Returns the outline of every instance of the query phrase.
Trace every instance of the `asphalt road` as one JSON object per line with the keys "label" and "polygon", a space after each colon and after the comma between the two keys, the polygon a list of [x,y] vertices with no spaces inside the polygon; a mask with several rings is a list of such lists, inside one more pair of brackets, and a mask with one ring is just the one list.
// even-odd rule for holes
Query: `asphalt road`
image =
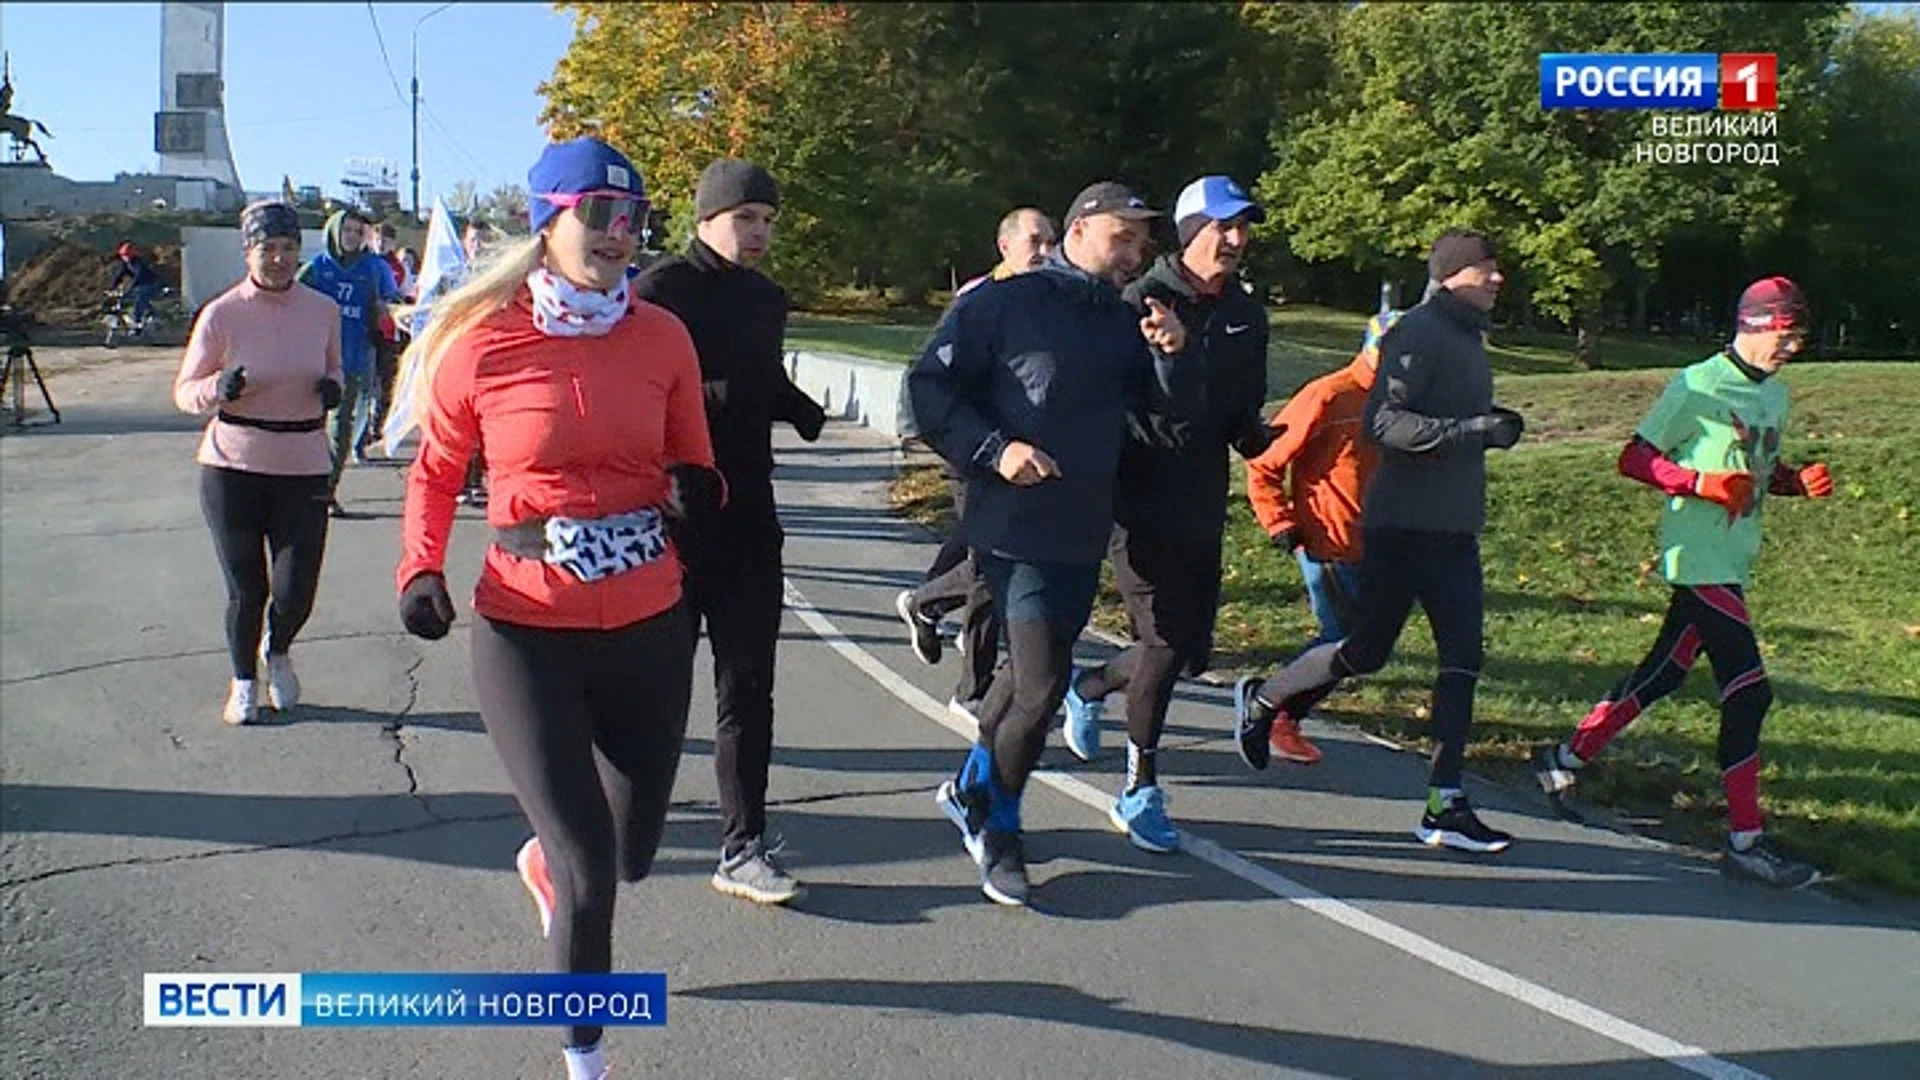
{"label": "asphalt road", "polygon": [[[689,744],[656,877],[619,895],[616,967],[666,972],[671,994],[665,1028],[611,1033],[616,1076],[725,1077],[1678,1076],[1920,1076],[1920,933],[1910,916],[1816,893],[1783,895],[1723,879],[1700,856],[1552,819],[1536,794],[1477,785],[1473,797],[1516,845],[1485,862],[1427,850],[1411,840],[1424,765],[1343,730],[1310,728],[1328,752],[1321,766],[1246,773],[1228,743],[1225,693],[1191,683],[1177,701],[1161,772],[1190,853],[1156,857],[1129,847],[1102,809],[1124,770],[1121,734],[1110,726],[1103,760],[1081,767],[1054,740],[1026,810],[1036,910],[991,905],[930,793],[963,757],[967,738],[941,708],[955,672],[914,660],[890,605],[932,557],[932,537],[889,516],[883,493],[895,452],[862,430],[835,423],[818,445],[780,438],[790,609],[783,629],[772,798],[791,862],[811,891],[790,911],[720,897],[706,883],[717,854],[710,673],[702,653]],[[0,1074],[9,1077],[560,1077],[559,1032],[539,1029],[163,1030],[141,1027],[143,971],[537,970],[545,953],[510,860],[528,832],[473,709],[466,604],[482,547],[479,516],[461,511],[451,572],[463,617],[450,638],[430,645],[402,634],[392,604],[402,472],[390,464],[350,470],[342,494],[369,518],[333,523],[317,612],[295,651],[307,701],[288,723],[229,730],[217,720],[225,690],[221,584],[196,500],[195,423],[169,408],[174,350],[43,350],[40,358],[66,422],[0,438]]]}

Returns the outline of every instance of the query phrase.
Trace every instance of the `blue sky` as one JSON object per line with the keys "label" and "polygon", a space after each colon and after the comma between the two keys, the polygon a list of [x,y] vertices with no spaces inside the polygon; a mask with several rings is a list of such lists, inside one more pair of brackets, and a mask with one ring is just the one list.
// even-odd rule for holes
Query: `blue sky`
{"label": "blue sky", "polygon": [[[226,16],[227,125],[241,179],[249,191],[278,191],[282,175],[338,193],[347,158],[386,158],[397,169],[404,203],[410,165],[409,44],[417,21],[440,3],[377,3],[373,5],[393,68],[389,79],[366,3],[305,4],[227,3]],[[16,112],[43,121],[55,137],[42,140],[55,171],[74,180],[102,180],[155,167],[151,116],[158,106],[160,2],[72,4],[0,1],[0,45],[11,55]],[[441,11],[420,28],[422,203],[464,179],[473,180],[483,193],[502,183],[520,182],[545,141],[537,87],[552,71],[572,37],[572,22],[547,4],[466,2]]]}

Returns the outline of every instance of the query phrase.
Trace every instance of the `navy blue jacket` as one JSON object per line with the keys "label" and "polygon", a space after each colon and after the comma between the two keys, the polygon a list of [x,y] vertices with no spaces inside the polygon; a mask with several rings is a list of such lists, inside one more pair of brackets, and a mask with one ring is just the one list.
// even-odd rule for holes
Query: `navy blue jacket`
{"label": "navy blue jacket", "polygon": [[[979,286],[955,302],[907,377],[916,430],[969,484],[960,535],[974,548],[1025,561],[1089,564],[1103,560],[1114,521],[1115,481],[1130,409],[1180,412],[1196,392],[1194,374],[1175,357],[1157,357],[1142,338],[1138,315],[1114,286],[1069,264],[1058,252],[1037,270]],[[1049,454],[1062,474],[1027,488],[1009,484],[995,471],[999,456],[1009,441],[1024,441]]]}

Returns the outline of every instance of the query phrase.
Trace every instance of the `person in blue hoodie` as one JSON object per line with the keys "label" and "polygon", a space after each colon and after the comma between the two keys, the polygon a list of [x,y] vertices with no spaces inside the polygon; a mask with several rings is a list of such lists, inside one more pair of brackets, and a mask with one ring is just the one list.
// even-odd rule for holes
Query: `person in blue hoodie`
{"label": "person in blue hoodie", "polygon": [[917,431],[968,483],[960,527],[1003,624],[1009,652],[980,705],[980,736],[956,778],[943,783],[936,797],[982,871],[982,891],[996,903],[1023,907],[1029,893],[1020,820],[1020,798],[1068,686],[1074,645],[1090,613],[1114,520],[1116,477],[1130,410],[1147,410],[1163,400],[1171,416],[1191,407],[1199,392],[1194,366],[1179,362],[1187,330],[1163,300],[1147,298],[1144,318],[1126,303],[1120,289],[1142,264],[1150,220],[1161,215],[1123,185],[1104,181],[1082,191],[1065,218],[1063,243],[1038,270],[981,285],[958,298],[907,377]]}
{"label": "person in blue hoodie", "polygon": [[329,513],[336,518],[346,516],[336,493],[348,454],[361,444],[370,425],[375,392],[375,340],[386,303],[399,297],[397,285],[385,261],[367,250],[366,237],[370,222],[360,211],[350,208],[334,212],[324,228],[325,250],[300,269],[298,281],[331,297],[340,306],[342,322],[342,366],[344,381],[341,401],[334,412],[332,433],[333,461],[328,485]]}

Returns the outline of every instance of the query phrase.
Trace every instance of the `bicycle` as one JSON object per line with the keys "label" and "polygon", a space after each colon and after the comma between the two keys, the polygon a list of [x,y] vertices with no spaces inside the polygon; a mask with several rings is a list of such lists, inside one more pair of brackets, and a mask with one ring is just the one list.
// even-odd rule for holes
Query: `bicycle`
{"label": "bicycle", "polygon": [[175,292],[171,287],[163,287],[156,292],[150,301],[146,319],[135,322],[131,298],[125,290],[107,292],[102,311],[102,319],[106,329],[103,343],[106,348],[115,348],[121,340],[138,338],[145,340],[156,330],[170,330],[184,323],[184,315]]}

